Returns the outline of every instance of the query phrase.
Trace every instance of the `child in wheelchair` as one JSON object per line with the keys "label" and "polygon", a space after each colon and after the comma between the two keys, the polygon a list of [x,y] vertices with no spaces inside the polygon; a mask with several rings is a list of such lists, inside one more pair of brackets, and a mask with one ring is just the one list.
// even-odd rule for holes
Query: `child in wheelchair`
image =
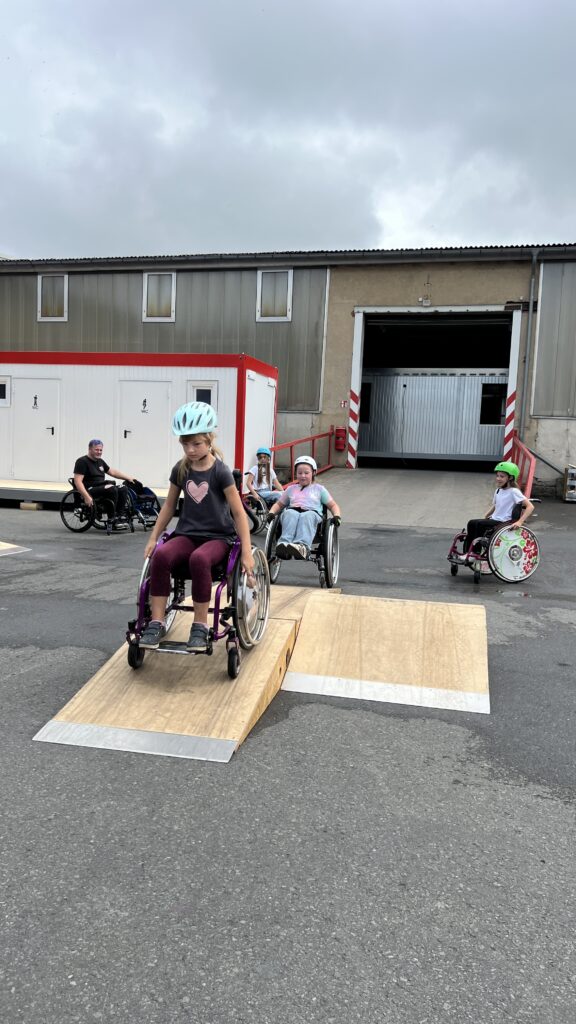
{"label": "child in wheelchair", "polygon": [[[253,579],[254,563],[247,519],[232,472],[223,462],[222,454],[214,443],[217,418],[215,410],[204,402],[192,402],[179,408],[173,418],[172,429],[182,445],[183,458],[172,468],[168,495],[157,518],[145,548],[145,557],[151,557],[150,576],[150,598],[151,620],[140,638],[140,648],[157,649],[166,634],[165,618],[167,601],[171,591],[171,575],[175,569],[181,570],[183,566],[192,580],[192,594],[194,618],[187,646],[190,653],[206,652],[208,640],[208,616],[212,585],[212,568],[226,559],[237,535],[241,542],[241,563],[249,581]],[[166,542],[157,548],[157,542],[175,514],[181,492],[184,499],[176,528]]]}
{"label": "child in wheelchair", "polygon": [[341,520],[340,508],[325,487],[315,482],[317,467],[315,460],[309,456],[299,456],[294,465],[297,482],[286,488],[270,509],[268,518],[270,522],[281,512],[281,536],[276,545],[276,555],[282,559],[294,558],[303,560],[308,558],[318,526],[322,519],[324,505],[331,511],[335,525],[339,527]]}
{"label": "child in wheelchair", "polygon": [[514,462],[504,461],[495,465],[496,485],[492,504],[483,518],[470,520],[467,524],[466,533],[463,543],[463,554],[453,553],[449,556],[451,561],[465,563],[473,543],[507,523],[514,522],[517,527],[521,527],[533,512],[535,506],[522,492],[516,485],[519,474],[519,468]]}
{"label": "child in wheelchair", "polygon": [[269,506],[280,498],[282,491],[282,487],[271,465],[271,450],[264,446],[257,449],[257,464],[245,473],[247,489],[256,501],[262,500]]}

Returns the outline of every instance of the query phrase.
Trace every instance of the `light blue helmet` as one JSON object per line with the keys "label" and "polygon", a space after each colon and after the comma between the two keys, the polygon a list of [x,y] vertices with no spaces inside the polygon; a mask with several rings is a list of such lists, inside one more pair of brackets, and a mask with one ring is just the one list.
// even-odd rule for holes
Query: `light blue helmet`
{"label": "light blue helmet", "polygon": [[256,453],[257,455],[264,454],[271,458],[272,453],[271,452],[270,448],[266,447],[267,446],[263,446],[258,448]]}
{"label": "light blue helmet", "polygon": [[172,425],[173,433],[177,436],[192,435],[202,433],[209,433],[215,430],[218,424],[217,415],[214,409],[209,404],[202,402],[190,402],[180,407],[173,416]]}

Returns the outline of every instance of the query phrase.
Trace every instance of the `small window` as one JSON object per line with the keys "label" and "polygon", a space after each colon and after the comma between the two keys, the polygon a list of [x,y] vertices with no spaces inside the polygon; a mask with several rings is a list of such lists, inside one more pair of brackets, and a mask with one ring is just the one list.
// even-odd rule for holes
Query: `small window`
{"label": "small window", "polygon": [[61,275],[38,275],[38,290],[37,317],[38,321],[68,321],[68,274]]}
{"label": "small window", "polygon": [[151,321],[156,322],[160,321],[175,322],[175,303],[176,275],[174,271],[170,273],[143,273],[143,322]]}
{"label": "small window", "polygon": [[216,381],[187,381],[187,401],[192,402],[199,401],[211,405],[217,412],[218,406],[218,385]]}
{"label": "small window", "polygon": [[11,402],[11,390],[10,386],[11,382],[11,377],[0,377],[0,407],[10,406]]}
{"label": "small window", "polygon": [[257,298],[256,321],[292,321],[292,297],[293,273],[292,269],[270,271],[266,270],[259,270],[257,274]]}
{"label": "small window", "polygon": [[485,425],[492,424],[502,425],[505,421],[505,407],[507,390],[507,386],[503,384],[482,383],[482,391],[480,417],[480,423]]}

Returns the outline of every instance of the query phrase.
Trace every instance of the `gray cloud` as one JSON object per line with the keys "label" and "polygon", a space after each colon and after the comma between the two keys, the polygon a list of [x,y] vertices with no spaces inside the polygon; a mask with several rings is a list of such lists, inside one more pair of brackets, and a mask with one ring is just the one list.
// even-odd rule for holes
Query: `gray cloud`
{"label": "gray cloud", "polygon": [[161,7],[146,0],[20,2],[0,0],[3,34],[0,51],[0,252],[22,256],[93,255],[571,241],[576,237],[576,200],[572,183],[576,151],[573,124],[575,4],[554,0],[544,8],[533,0],[469,5],[443,0],[433,5],[417,0],[293,1],[288,7],[273,0],[213,0],[213,4],[169,0]]}

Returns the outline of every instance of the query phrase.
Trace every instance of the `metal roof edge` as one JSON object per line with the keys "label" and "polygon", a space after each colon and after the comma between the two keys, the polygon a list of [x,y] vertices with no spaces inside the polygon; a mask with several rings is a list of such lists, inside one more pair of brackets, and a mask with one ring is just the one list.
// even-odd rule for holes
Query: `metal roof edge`
{"label": "metal roof edge", "polygon": [[18,272],[64,272],[76,269],[89,271],[123,269],[144,271],[153,268],[199,269],[240,267],[251,268],[286,265],[321,266],[361,265],[431,261],[517,261],[531,260],[536,252],[539,259],[576,259],[576,243],[546,243],[526,245],[415,248],[411,249],[388,249],[319,250],[240,253],[178,254],[172,255],[17,259],[5,257],[0,258],[0,273]]}

